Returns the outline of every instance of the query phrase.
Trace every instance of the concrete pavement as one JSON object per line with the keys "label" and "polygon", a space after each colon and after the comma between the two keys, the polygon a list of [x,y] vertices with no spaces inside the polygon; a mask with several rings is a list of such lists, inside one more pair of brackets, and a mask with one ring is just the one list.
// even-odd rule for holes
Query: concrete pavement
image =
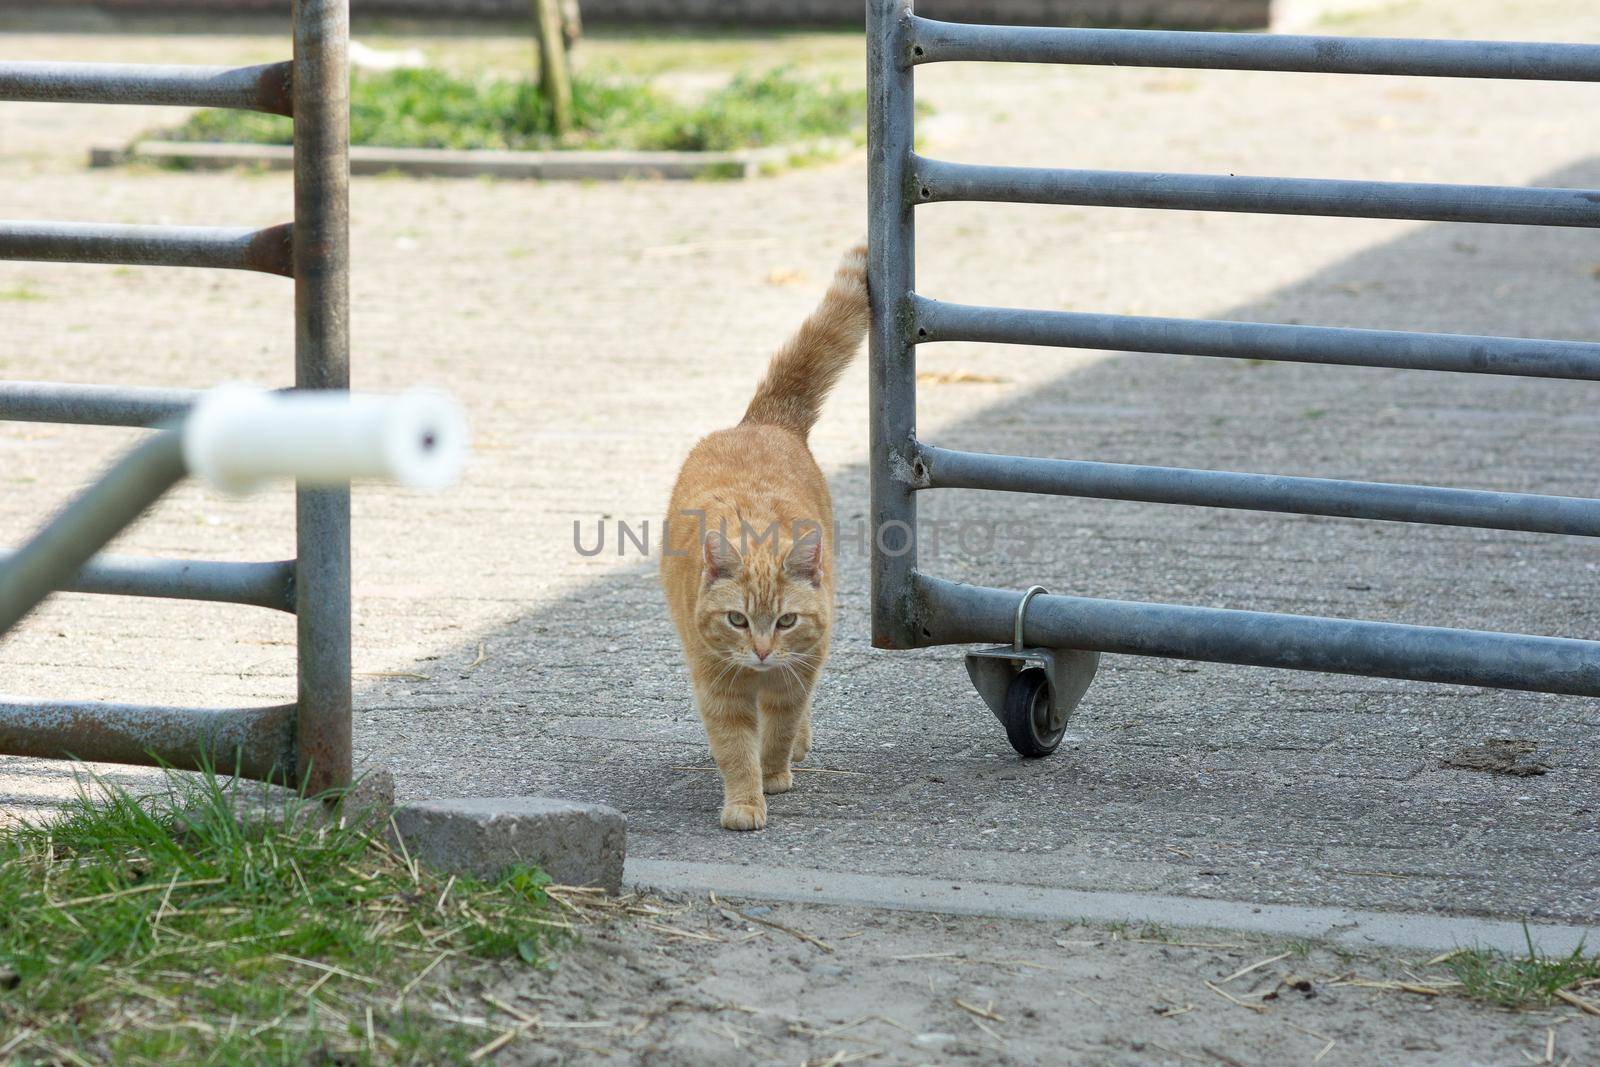
{"label": "concrete pavement", "polygon": [[[540,793],[610,803],[627,813],[632,858],[929,879],[1011,886],[1588,924],[1600,921],[1600,711],[1577,699],[1109,656],[1059,754],[1020,763],[966,681],[958,650],[884,654],[868,647],[865,559],[845,558],[837,649],[819,695],[813,771],[774,803],[767,832],[735,836],[716,826],[717,788],[649,560],[575,552],[572,525],[656,520],[673,472],[695,436],[736,419],[767,355],[808,309],[836,254],[864,228],[863,160],[741,184],[571,186],[365,179],[354,182],[356,380],[364,389],[439,383],[465,398],[476,424],[477,461],[461,489],[439,499],[377,488],[357,498],[357,744],[363,759],[393,768],[401,798]],[[947,344],[922,352],[924,368],[964,382],[923,386],[921,431],[942,445],[1057,456],[1594,496],[1595,385]],[[948,204],[921,217],[920,286],[933,297],[1034,306],[1591,339],[1600,333],[1600,250],[1590,232]],[[963,161],[1600,186],[1592,88],[1187,72],[948,67],[925,74],[927,152]],[[933,569],[952,578],[1105,596],[1596,637],[1594,546],[1569,539],[1124,504],[945,493],[924,502],[927,517],[955,522],[1025,521],[1036,536],[983,553],[948,544]],[[289,374],[289,290],[278,278],[4,263],[0,372],[9,377],[195,385],[239,378],[279,385]],[[294,680],[290,621],[240,609],[61,598],[0,648],[0,688],[13,693],[220,704],[287,699]],[[266,224],[287,216],[282,176],[84,172],[81,146],[148,126],[150,114],[44,107],[0,104],[0,177],[15,217]],[[125,432],[6,425],[0,428],[1,538],[14,541],[130,438]],[[238,504],[186,489],[129,536],[120,551],[279,559],[290,546],[289,501],[282,493]],[[1600,39],[1600,17],[1586,4],[1427,1],[1340,26],[1340,32]],[[837,392],[816,440],[845,522],[865,514],[865,370],[857,366]],[[1550,773],[1519,779],[1439,767],[1453,751],[1497,736],[1533,740]],[[0,789],[46,801],[62,780],[56,768],[11,760]],[[103,58],[60,36],[25,40],[30,56]],[[128,36],[91,47],[158,59],[165,42]]]}

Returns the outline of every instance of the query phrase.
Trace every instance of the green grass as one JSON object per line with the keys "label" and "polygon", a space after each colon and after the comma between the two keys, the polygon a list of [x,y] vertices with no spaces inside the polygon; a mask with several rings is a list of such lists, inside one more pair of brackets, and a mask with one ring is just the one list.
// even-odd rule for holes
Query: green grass
{"label": "green grass", "polygon": [[460,1063],[494,1033],[436,1016],[430,1007],[457,969],[474,961],[506,959],[540,965],[564,923],[550,919],[542,874],[518,869],[496,884],[442,878],[398,855],[361,828],[299,817],[300,802],[281,820],[241,819],[215,776],[172,776],[172,795],[141,799],[98,783],[58,820],[0,832],[0,1062],[157,1064],[198,1063]]}
{"label": "green grass", "polygon": [[[854,134],[865,121],[865,92],[803,78],[787,67],[742,74],[693,103],[683,103],[638,80],[580,73],[573,82],[574,130],[563,137],[554,133],[548,107],[530,82],[494,77],[468,78],[432,68],[356,74],[351,87],[351,143],[358,145],[470,149],[553,149],[724,150],[836,138]],[[290,119],[229,110],[205,110],[192,115],[183,125],[157,135],[170,140],[288,144],[293,139]]]}
{"label": "green grass", "polygon": [[[1566,956],[1546,956],[1536,949],[1528,935],[1528,955],[1514,956],[1490,950],[1474,949],[1456,953],[1445,962],[1452,975],[1462,985],[1458,991],[1461,995],[1513,1009],[1549,1006],[1559,1001],[1558,992],[1576,993],[1585,983],[1600,982],[1600,956],[1586,954],[1584,945],[1580,944]],[[1586,999],[1595,999],[1591,992]]]}
{"label": "green grass", "polygon": [[822,88],[798,78],[788,71],[779,69],[759,74],[741,74],[697,105],[670,117],[654,132],[662,147],[685,150],[708,150],[781,144],[851,134],[865,120],[865,93],[844,91],[834,87]]}

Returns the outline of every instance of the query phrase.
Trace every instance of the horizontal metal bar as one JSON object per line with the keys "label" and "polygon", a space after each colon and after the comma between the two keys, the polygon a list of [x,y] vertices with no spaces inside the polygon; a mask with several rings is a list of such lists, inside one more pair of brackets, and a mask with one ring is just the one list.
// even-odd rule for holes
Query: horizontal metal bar
{"label": "horizontal metal bar", "polygon": [[25,381],[16,382],[0,381],[0,421],[12,421],[140,427],[155,427],[174,420],[184,415],[202,393],[195,390],[68,384]]}
{"label": "horizontal metal bar", "polygon": [[1091,170],[1026,168],[954,163],[915,156],[911,196],[916,202],[975,201],[1391,219],[1426,221],[1515,224],[1572,227],[1600,227],[1600,190],[1483,186]]}
{"label": "horizontal metal bar", "polygon": [[[295,566],[293,561],[253,562],[178,560],[105,554],[97,555],[80,569],[77,576],[59,587],[64,592],[162,598],[240,604],[291,612],[295,610],[293,590]],[[10,562],[16,553],[0,550],[0,571]]]}
{"label": "horizontal metal bar", "polygon": [[91,223],[0,221],[0,260],[23,260],[228,268],[292,276],[292,226],[285,224],[258,230],[230,227],[164,226]]}
{"label": "horizontal metal bar", "polygon": [[64,758],[143,766],[167,765],[179,770],[199,770],[209,765],[221,773],[294,784],[295,769],[293,740],[296,706],[290,705],[256,708],[199,709],[102,703],[0,699],[0,753],[41,758]]}
{"label": "horizontal metal bar", "polygon": [[1396,39],[1172,31],[994,26],[943,22],[913,16],[909,32],[909,62],[980,61],[1441,77],[1600,82],[1600,45],[1456,40]]}
{"label": "horizontal metal bar", "polygon": [[181,430],[165,430],[143,440],[50,520],[17,551],[0,560],[0,638],[54,591],[64,588],[90,560],[188,474]]}
{"label": "horizontal metal bar", "polygon": [[[1318,617],[1038,594],[1029,602],[1024,633],[1028,645],[1239,664],[1600,697],[1600,642]],[[913,594],[920,618],[920,645],[1010,642],[1021,592],[967,585],[918,574]]]}
{"label": "horizontal metal bar", "polygon": [[949,303],[913,296],[916,342],[967,341],[1328,364],[1600,381],[1600,343],[1580,342],[1135,316],[988,307]]}
{"label": "horizontal metal bar", "polygon": [[1600,537],[1600,500],[1395,484],[982,454],[919,445],[912,465],[917,489],[960,488],[1173,504],[1582,536]]}
{"label": "horizontal metal bar", "polygon": [[240,67],[20,61],[0,61],[0,100],[47,102],[161,105],[231,108],[292,116],[292,65],[288,62]]}

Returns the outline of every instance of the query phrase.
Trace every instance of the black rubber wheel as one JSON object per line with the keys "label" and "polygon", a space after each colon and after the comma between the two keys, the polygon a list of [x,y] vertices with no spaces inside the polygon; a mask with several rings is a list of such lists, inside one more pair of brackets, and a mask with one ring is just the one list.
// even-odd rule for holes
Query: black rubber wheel
{"label": "black rubber wheel", "polygon": [[1021,671],[1010,682],[1006,695],[1003,720],[1010,745],[1025,758],[1039,758],[1051,755],[1059,745],[1066,728],[1052,731],[1050,725],[1051,695],[1046,673],[1043,669],[1034,667]]}

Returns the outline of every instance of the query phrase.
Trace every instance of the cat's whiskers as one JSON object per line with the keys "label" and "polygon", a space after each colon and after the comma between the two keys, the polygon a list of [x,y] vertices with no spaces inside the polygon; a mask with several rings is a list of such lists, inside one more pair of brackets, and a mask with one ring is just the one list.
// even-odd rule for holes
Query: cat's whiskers
{"label": "cat's whiskers", "polygon": [[709,684],[714,687],[719,684],[741,666],[737,657],[731,654],[724,654],[722,658],[722,667]]}
{"label": "cat's whiskers", "polygon": [[800,695],[804,696],[804,683],[797,670],[792,664],[786,660],[780,663],[780,674],[785,680],[788,686],[794,688]]}
{"label": "cat's whiskers", "polygon": [[784,664],[785,670],[793,677],[795,684],[803,696],[807,690],[810,683],[803,672],[814,672],[820,664],[820,654],[811,652],[791,651],[788,658]]}
{"label": "cat's whiskers", "polygon": [[799,666],[809,668],[816,666],[819,657],[815,653],[799,652],[797,651],[790,654],[791,658],[798,661]]}

